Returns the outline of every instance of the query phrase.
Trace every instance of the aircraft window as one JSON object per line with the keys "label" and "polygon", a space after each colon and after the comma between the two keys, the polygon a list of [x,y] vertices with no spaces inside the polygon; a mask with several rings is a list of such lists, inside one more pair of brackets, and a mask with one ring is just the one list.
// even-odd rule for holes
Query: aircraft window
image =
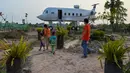
{"label": "aircraft window", "polygon": [[70,16],[70,13],[67,14]]}
{"label": "aircraft window", "polygon": [[48,11],[45,12],[48,13]]}
{"label": "aircraft window", "polygon": [[54,12],[51,12],[51,14],[54,14]]}
{"label": "aircraft window", "polygon": [[76,16],[78,16],[78,13],[76,13]]}
{"label": "aircraft window", "polygon": [[74,16],[74,12],[72,15]]}
{"label": "aircraft window", "polygon": [[82,13],[80,13],[80,16],[82,16]]}
{"label": "aircraft window", "polygon": [[66,13],[63,14],[66,15]]}

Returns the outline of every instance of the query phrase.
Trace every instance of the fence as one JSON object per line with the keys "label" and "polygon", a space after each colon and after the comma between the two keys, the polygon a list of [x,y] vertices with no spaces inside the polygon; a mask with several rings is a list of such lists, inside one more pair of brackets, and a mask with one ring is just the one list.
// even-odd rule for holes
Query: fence
{"label": "fence", "polygon": [[29,25],[25,24],[20,24],[8,23],[0,23],[0,30],[20,30],[27,31],[29,29]]}

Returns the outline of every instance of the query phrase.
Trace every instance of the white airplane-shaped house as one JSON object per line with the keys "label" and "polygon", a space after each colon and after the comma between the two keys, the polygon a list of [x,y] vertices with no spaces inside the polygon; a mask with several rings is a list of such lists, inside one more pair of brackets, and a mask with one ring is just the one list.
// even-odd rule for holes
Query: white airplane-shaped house
{"label": "white airplane-shaped house", "polygon": [[41,19],[39,20],[48,21],[60,21],[58,20],[65,21],[77,21],[81,22],[86,18],[94,18],[96,13],[95,8],[96,10],[96,5],[98,5],[98,3],[93,5],[93,9],[91,10],[89,10],[79,9],[79,6],[77,5],[74,6],[74,8],[61,8],[49,7],[45,9],[42,15],[37,16],[37,18]]}

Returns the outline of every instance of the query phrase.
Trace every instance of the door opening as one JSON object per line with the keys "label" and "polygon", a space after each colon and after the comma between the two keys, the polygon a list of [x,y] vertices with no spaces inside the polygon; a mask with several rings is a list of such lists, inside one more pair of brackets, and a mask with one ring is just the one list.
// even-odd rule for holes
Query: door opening
{"label": "door opening", "polygon": [[58,19],[60,19],[61,21],[62,17],[62,10],[58,10]]}

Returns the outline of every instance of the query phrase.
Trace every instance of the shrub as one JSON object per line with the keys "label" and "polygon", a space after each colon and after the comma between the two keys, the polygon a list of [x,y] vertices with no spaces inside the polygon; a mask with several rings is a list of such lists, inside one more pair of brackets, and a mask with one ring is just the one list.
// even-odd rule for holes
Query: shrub
{"label": "shrub", "polygon": [[124,73],[130,73],[130,62],[126,63],[123,67],[123,69]]}
{"label": "shrub", "polygon": [[41,32],[43,29],[44,28],[36,28],[37,32]]}
{"label": "shrub", "polygon": [[67,25],[67,30],[71,30],[72,26],[71,25]]}
{"label": "shrub", "polygon": [[0,40],[0,44],[3,45],[0,49],[4,49],[5,50],[4,53],[2,60],[1,59],[0,64],[3,66],[1,67],[5,66],[6,63],[9,58],[11,58],[11,65],[13,65],[13,63],[14,59],[18,58],[24,61],[25,61],[28,56],[29,56],[29,52],[30,52],[32,48],[31,49],[31,44],[27,44],[27,41],[24,41],[24,39],[22,36],[19,43],[14,43],[13,41],[11,46],[9,45],[5,42]]}
{"label": "shrub", "polygon": [[64,28],[59,26],[58,26],[56,28],[56,35],[67,35],[68,32],[69,31]]}
{"label": "shrub", "polygon": [[[115,62],[120,68],[119,63],[119,62],[125,59],[126,58],[126,54],[125,54],[128,50],[129,52],[129,48],[125,48],[124,46],[125,40],[126,39],[122,38],[119,40],[113,41],[109,41],[109,42],[102,45],[102,49],[99,50],[101,54],[99,58],[100,62],[101,62],[101,59],[104,59],[109,62]],[[102,65],[103,64],[101,64],[101,65]]]}
{"label": "shrub", "polygon": [[130,24],[128,24],[127,27],[127,31],[130,32]]}
{"label": "shrub", "polygon": [[98,30],[96,30],[92,33],[91,38],[93,40],[103,40],[104,39],[104,35],[105,35],[104,31]]}

